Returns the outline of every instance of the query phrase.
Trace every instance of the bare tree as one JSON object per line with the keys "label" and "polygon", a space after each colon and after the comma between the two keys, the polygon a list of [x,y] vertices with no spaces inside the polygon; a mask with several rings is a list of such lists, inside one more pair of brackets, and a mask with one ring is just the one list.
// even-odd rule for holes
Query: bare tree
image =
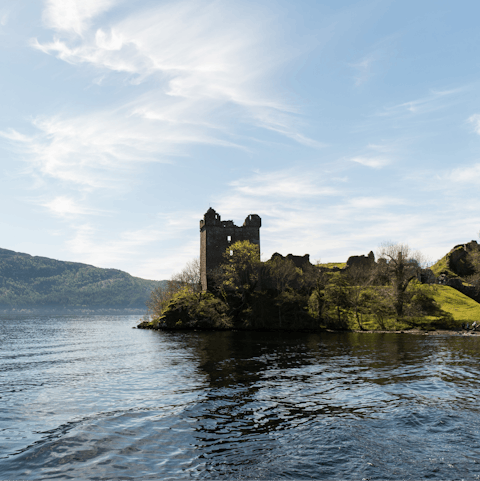
{"label": "bare tree", "polygon": [[146,304],[148,309],[148,315],[155,317],[161,316],[165,308],[176,293],[183,289],[186,289],[201,296],[200,269],[200,262],[197,257],[195,260],[189,261],[183,269],[178,273],[172,275],[171,279],[161,286],[153,290]]}
{"label": "bare tree", "polygon": [[195,293],[201,292],[200,264],[199,258],[195,258],[187,263],[185,267],[180,272],[173,275],[171,281],[179,284],[179,286],[183,288],[187,288],[191,291]]}
{"label": "bare tree", "polygon": [[409,299],[407,292],[407,288],[411,281],[419,276],[424,262],[424,258],[421,253],[411,250],[409,246],[405,244],[399,244],[385,243],[381,247],[377,255],[378,261],[377,266],[379,277],[387,280],[392,287],[392,300],[397,319],[401,318],[404,313],[404,307]]}

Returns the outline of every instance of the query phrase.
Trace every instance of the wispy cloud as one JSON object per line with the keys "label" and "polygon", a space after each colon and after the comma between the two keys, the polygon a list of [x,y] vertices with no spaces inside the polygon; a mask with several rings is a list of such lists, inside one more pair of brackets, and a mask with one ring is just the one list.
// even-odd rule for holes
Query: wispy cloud
{"label": "wispy cloud", "polygon": [[69,118],[36,118],[33,123],[37,130],[36,135],[28,136],[13,130],[0,132],[0,136],[12,142],[16,148],[23,152],[35,171],[43,175],[82,187],[93,188],[117,188],[132,181],[132,172],[139,170],[139,164],[150,162],[171,162],[175,156],[186,155],[188,146],[192,144],[205,144],[227,146],[237,148],[239,146],[227,138],[221,128],[203,120],[212,107],[205,103],[197,102],[194,108],[188,99],[182,102],[152,103],[147,95],[138,98],[136,102],[111,111],[106,110]]}
{"label": "wispy cloud", "polygon": [[[74,116],[63,113],[53,117],[36,118],[33,122],[38,134],[29,137],[11,129],[0,134],[23,150],[37,172],[81,187],[96,188],[113,187],[136,170],[141,162],[171,162],[173,158],[188,154],[191,144],[202,144],[244,148],[249,139],[239,135],[246,124],[263,128],[302,144],[317,148],[323,145],[304,135],[299,128],[299,111],[275,95],[269,87],[269,77],[281,58],[280,52],[266,46],[265,37],[277,35],[261,16],[235,5],[209,1],[186,1],[166,3],[138,11],[109,26],[93,25],[95,18],[119,2],[111,0],[48,0],[44,12],[45,23],[59,33],[51,42],[32,41],[33,47],[73,65],[91,65],[94,69],[92,81],[103,86],[116,80],[108,74],[119,74],[132,85],[140,85],[148,79],[150,88],[126,103]],[[73,37],[67,33],[82,34]]]}
{"label": "wispy cloud", "polygon": [[82,34],[88,27],[91,20],[98,15],[108,10],[116,4],[121,3],[117,0],[46,0],[45,5],[45,9],[43,15],[43,19],[47,26],[58,31],[71,32],[78,34]]}
{"label": "wispy cloud", "polygon": [[454,169],[445,176],[448,181],[456,183],[461,183],[480,184],[480,163],[478,163],[473,165],[461,167]]}
{"label": "wispy cloud", "polygon": [[473,124],[475,132],[480,135],[480,114],[474,114],[468,118],[468,121]]}
{"label": "wispy cloud", "polygon": [[80,215],[89,215],[89,216],[97,214],[104,213],[95,209],[83,206],[74,199],[70,197],[66,196],[59,196],[47,201],[41,202],[41,205],[48,209],[51,213],[57,216],[64,218],[69,218],[76,217]]}
{"label": "wispy cloud", "polygon": [[406,205],[407,203],[404,199],[393,197],[355,197],[349,200],[349,204],[353,207],[361,209],[375,209],[387,207],[397,205]]}
{"label": "wispy cloud", "polygon": [[4,9],[0,9],[0,26],[6,26],[9,19],[10,14],[10,10],[3,8]]}
{"label": "wispy cloud", "polygon": [[349,160],[356,163],[372,168],[379,169],[388,165],[392,162],[388,159],[383,157],[372,157],[362,156],[358,156],[350,159]]}
{"label": "wispy cloud", "polygon": [[372,74],[372,66],[376,59],[376,54],[371,54],[364,57],[355,63],[349,65],[354,68],[357,72],[354,77],[355,85],[359,86],[363,84],[371,78]]}
{"label": "wispy cloud", "polygon": [[[152,9],[141,11],[107,28],[99,28],[94,32],[90,31],[80,43],[56,38],[50,43],[32,42],[35,47],[73,64],[88,63],[104,70],[124,73],[134,77],[135,82],[140,82],[153,75],[164,91],[167,95],[189,98],[202,98],[219,99],[246,106],[271,108],[283,111],[290,108],[283,102],[268,96],[267,90],[259,91],[258,80],[273,63],[267,57],[276,58],[262,46],[263,30],[266,26],[260,19],[234,8],[215,2],[204,2],[183,1],[160,5]],[[244,27],[245,21],[249,26],[247,36]]]}
{"label": "wispy cloud", "polygon": [[[347,260],[345,256],[364,253],[376,247],[387,236],[403,239],[403,225],[418,227],[422,223],[420,215],[413,216],[409,211],[409,202],[401,197],[383,194],[366,196],[356,191],[354,185],[346,184],[338,179],[335,172],[330,173],[323,169],[301,171],[285,170],[266,173],[256,173],[233,182],[227,195],[219,195],[214,201],[214,206],[221,215],[241,224],[246,215],[257,212],[262,218],[262,254],[264,259],[268,258],[275,252],[301,254],[309,253],[315,259]],[[392,218],[392,207],[399,210]]]}
{"label": "wispy cloud", "polygon": [[429,95],[419,99],[404,102],[393,106],[385,107],[383,111],[378,113],[379,116],[390,116],[402,114],[423,114],[432,112],[446,107],[449,103],[444,102],[445,99],[453,96],[463,91],[463,88],[455,88],[457,89],[441,90],[431,90]]}
{"label": "wispy cloud", "polygon": [[265,173],[257,173],[253,177],[236,180],[230,184],[236,192],[257,197],[265,197],[296,198],[326,196],[337,194],[337,190],[321,181],[319,175],[314,175],[310,172],[302,174],[295,173],[291,170],[286,170],[282,171]]}
{"label": "wispy cloud", "polygon": [[[198,222],[202,216],[197,212],[178,212],[160,215],[157,222],[141,229],[133,230],[126,230],[112,237],[110,232],[90,223],[75,224],[73,228],[74,234],[66,243],[66,247],[74,258],[80,261],[101,267],[110,267],[120,264],[126,265],[128,272],[141,277],[153,279],[168,279],[172,273],[183,268],[187,261],[199,256],[198,231]],[[164,255],[149,257],[148,261],[144,261],[143,250],[152,244],[160,246],[159,250]],[[181,236],[188,238],[192,241],[180,245],[176,243],[172,249],[168,242]]]}

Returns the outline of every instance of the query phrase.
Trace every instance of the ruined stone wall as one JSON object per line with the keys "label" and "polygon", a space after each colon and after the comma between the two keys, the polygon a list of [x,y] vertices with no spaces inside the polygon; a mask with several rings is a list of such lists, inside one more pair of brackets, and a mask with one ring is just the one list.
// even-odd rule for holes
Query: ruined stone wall
{"label": "ruined stone wall", "polygon": [[375,258],[374,254],[371,250],[368,256],[363,255],[357,256],[353,256],[349,257],[346,264],[346,268],[354,267],[364,269],[368,269],[372,268],[375,264]]}
{"label": "ruined stone wall", "polygon": [[223,255],[229,246],[238,241],[248,241],[259,246],[259,256],[260,254],[260,235],[261,219],[258,215],[254,214],[249,215],[245,220],[243,226],[237,226],[230,220],[226,221],[222,221],[220,216],[214,209],[210,208],[204,215],[204,219],[200,221],[200,263],[202,290],[206,291],[211,281],[209,273],[219,267],[223,260]]}
{"label": "ruined stone wall", "polygon": [[297,268],[302,268],[306,265],[310,265],[311,266],[309,253],[304,255],[305,256],[300,256],[289,254],[285,257],[282,255],[278,253],[274,253],[271,258],[272,261],[276,258],[291,260]]}

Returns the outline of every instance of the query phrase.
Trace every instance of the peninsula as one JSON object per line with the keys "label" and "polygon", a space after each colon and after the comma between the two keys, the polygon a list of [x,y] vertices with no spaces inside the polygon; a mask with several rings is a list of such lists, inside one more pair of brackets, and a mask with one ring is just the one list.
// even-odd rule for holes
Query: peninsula
{"label": "peninsula", "polygon": [[139,324],[139,328],[162,329],[218,329],[315,330],[328,329],[369,331],[459,329],[480,320],[480,246],[474,241],[456,246],[433,266],[427,268],[420,254],[411,250],[407,245],[384,244],[375,258],[374,253],[350,257],[345,263],[312,265],[308,254],[302,256],[274,254],[267,262],[260,261],[260,236],[261,218],[255,214],[248,215],[242,226],[237,226],[231,221],[223,221],[216,211],[210,207],[200,222],[200,260],[190,264],[166,284],[154,290],[148,302],[150,319]]}

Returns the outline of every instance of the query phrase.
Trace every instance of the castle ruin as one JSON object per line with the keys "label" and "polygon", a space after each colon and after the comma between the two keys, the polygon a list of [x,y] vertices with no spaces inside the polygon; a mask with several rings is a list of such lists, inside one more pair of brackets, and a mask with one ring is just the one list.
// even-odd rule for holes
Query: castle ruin
{"label": "castle ruin", "polygon": [[200,222],[200,267],[202,290],[206,291],[211,283],[211,273],[223,263],[223,255],[227,250],[229,246],[238,241],[248,241],[259,246],[259,257],[260,255],[260,236],[261,218],[255,214],[248,215],[241,227],[237,226],[230,220],[222,221],[220,216],[213,208],[209,208]]}

